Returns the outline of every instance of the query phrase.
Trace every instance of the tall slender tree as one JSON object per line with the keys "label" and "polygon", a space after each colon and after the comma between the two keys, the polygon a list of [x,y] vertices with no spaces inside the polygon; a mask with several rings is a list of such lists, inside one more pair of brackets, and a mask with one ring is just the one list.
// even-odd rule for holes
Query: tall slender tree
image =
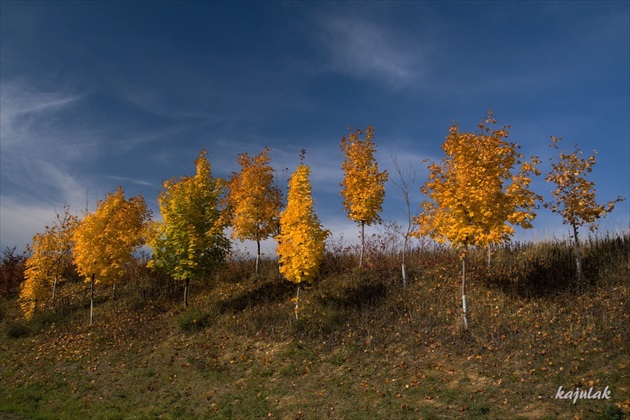
{"label": "tall slender tree", "polygon": [[145,243],[147,225],[150,219],[150,212],[147,208],[143,197],[140,195],[125,199],[123,188],[119,186],[115,193],[107,194],[106,199],[97,203],[96,212],[87,215],[74,231],[72,238],[74,242],[73,255],[78,273],[91,282],[90,325],[93,321],[94,293],[94,287],[96,282],[114,286],[121,281],[125,269],[125,265],[133,261],[133,252]]}
{"label": "tall slender tree", "polygon": [[[364,251],[365,226],[381,221],[379,214],[382,210],[382,205],[385,194],[385,188],[384,184],[388,178],[387,171],[379,172],[377,162],[374,156],[376,145],[373,140],[374,136],[374,127],[370,124],[365,131],[358,129],[347,137],[343,136],[340,145],[344,158],[342,169],[344,173],[344,181],[339,185],[343,187],[340,195],[344,198],[343,203],[344,209],[348,214],[349,219],[358,223],[361,228],[361,246],[359,262],[359,268],[362,264]],[[364,134],[364,138],[359,137]]]}
{"label": "tall slender tree", "polygon": [[413,233],[417,228],[412,211],[411,191],[416,178],[416,174],[415,170],[411,164],[406,168],[402,169],[395,154],[392,158],[395,170],[398,175],[398,180],[392,180],[393,184],[398,188],[405,207],[400,207],[405,215],[406,222],[406,226],[401,226],[399,232],[403,238],[403,242],[401,269],[403,288],[407,287],[406,257],[409,246],[409,241]]}
{"label": "tall slender tree", "polygon": [[164,270],[176,279],[184,281],[184,306],[188,306],[188,299],[190,280],[197,280],[209,276],[223,264],[230,249],[230,243],[223,233],[225,226],[219,207],[220,198],[225,189],[225,181],[219,178],[213,178],[205,149],[200,152],[195,162],[196,174],[191,177],[186,176],[165,181],[158,200],[163,221],[153,223],[148,245],[153,249],[153,257],[149,264]]}
{"label": "tall slender tree", "polygon": [[238,162],[241,167],[240,172],[233,174],[228,185],[228,208],[231,214],[232,237],[241,240],[252,240],[257,242],[256,269],[256,278],[259,274],[259,264],[261,256],[260,242],[278,233],[279,225],[279,217],[282,205],[282,193],[274,181],[274,170],[270,163],[271,159],[269,156],[270,148],[264,148],[262,152],[251,158],[247,153],[239,154]]}
{"label": "tall slender tree", "polygon": [[[450,127],[449,133],[442,147],[446,155],[439,163],[432,162],[429,166],[429,179],[420,190],[430,198],[421,203],[422,213],[415,219],[419,226],[414,236],[428,235],[440,243],[448,242],[459,249],[462,262],[462,308],[464,329],[468,328],[466,293],[466,254],[469,246],[483,247],[508,241],[514,233],[514,227],[531,228],[536,204],[541,198],[529,189],[532,174],[539,175],[536,165],[540,162],[536,156],[525,162],[518,145],[505,140],[508,136],[508,127],[493,129],[495,122],[490,111],[485,121],[479,124],[477,132],[460,132],[457,123]],[[514,167],[520,165],[518,172],[514,173]]]}
{"label": "tall slender tree", "polygon": [[309,181],[310,168],[303,163],[304,151],[302,151],[300,162],[294,174],[290,177],[286,208],[280,217],[280,232],[277,236],[278,246],[277,252],[280,260],[280,271],[288,280],[297,284],[297,294],[295,300],[295,314],[297,320],[299,308],[299,299],[300,283],[305,282],[310,282],[318,275],[320,265],[323,259],[325,248],[325,242],[330,232],[322,228],[320,221],[314,211],[310,180]]}
{"label": "tall slender tree", "polygon": [[[579,228],[587,224],[590,231],[594,232],[598,226],[598,220],[614,209],[616,203],[624,200],[621,196],[605,204],[598,204],[595,197],[595,185],[593,181],[587,180],[587,174],[591,172],[593,167],[596,163],[595,152],[586,158],[582,157],[583,153],[576,144],[572,153],[565,150],[558,153],[556,157],[552,159],[552,168],[546,177],[546,181],[554,183],[557,187],[552,191],[553,199],[544,205],[562,216],[563,224],[571,225],[574,245],[578,283],[581,288],[583,282],[582,263],[579,235]],[[561,138],[552,136],[550,146],[556,150],[560,149]]]}

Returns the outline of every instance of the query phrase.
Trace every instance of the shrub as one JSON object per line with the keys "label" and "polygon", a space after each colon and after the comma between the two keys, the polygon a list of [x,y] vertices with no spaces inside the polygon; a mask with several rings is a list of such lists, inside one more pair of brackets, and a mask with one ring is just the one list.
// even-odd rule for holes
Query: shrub
{"label": "shrub", "polygon": [[22,320],[12,321],[7,322],[6,327],[6,334],[8,338],[13,339],[17,339],[23,337],[28,336],[30,332],[30,328],[26,322]]}
{"label": "shrub", "polygon": [[26,257],[24,255],[16,254],[16,247],[10,248],[7,247],[0,257],[0,294],[5,298],[10,298],[18,295],[20,285],[24,279],[24,274]]}

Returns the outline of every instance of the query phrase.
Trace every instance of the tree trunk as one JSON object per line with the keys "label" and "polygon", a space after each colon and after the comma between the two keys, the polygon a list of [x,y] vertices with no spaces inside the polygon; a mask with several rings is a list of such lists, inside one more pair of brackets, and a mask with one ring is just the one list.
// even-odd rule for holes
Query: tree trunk
{"label": "tree trunk", "polygon": [[462,261],[462,302],[463,320],[463,324],[464,330],[468,330],[467,310],[466,291],[466,254],[465,252]]}
{"label": "tree trunk", "polygon": [[256,257],[255,274],[257,280],[259,277],[259,265],[260,261],[261,253],[260,239],[257,239],[257,253]]}
{"label": "tree trunk", "polygon": [[581,256],[581,252],[578,234],[578,228],[576,224],[572,224],[574,236],[574,245],[576,265],[577,273],[577,277],[578,289],[581,290],[583,283],[582,263]]}
{"label": "tree trunk", "polygon": [[406,289],[407,285],[406,276],[406,267],[404,261],[401,266],[402,273],[403,289]]}
{"label": "tree trunk", "polygon": [[92,325],[93,323],[93,318],[94,298],[94,292],[95,278],[95,274],[93,273],[91,277],[90,292],[90,317],[89,324]]}
{"label": "tree trunk", "polygon": [[294,310],[295,314],[296,320],[298,320],[299,306],[299,297],[300,287],[298,283],[297,290],[295,308]]}
{"label": "tree trunk", "polygon": [[189,285],[189,279],[187,278],[185,279],[184,298],[184,307],[188,308],[188,303]]}
{"label": "tree trunk", "polygon": [[364,231],[365,221],[361,221],[361,246],[360,253],[359,268],[363,267],[362,266],[363,257],[364,253]]}
{"label": "tree trunk", "polygon": [[490,243],[487,247],[487,268],[489,269],[491,268],[492,258],[492,246]]}
{"label": "tree trunk", "polygon": [[56,296],[56,288],[58,280],[58,275],[55,275],[55,277],[53,285],[52,296],[51,301],[54,301]]}
{"label": "tree trunk", "polygon": [[403,248],[402,255],[402,263],[401,267],[402,273],[403,288],[406,289],[407,285],[406,268],[405,261],[406,263],[406,255],[408,240],[408,236],[407,234],[404,238]]}

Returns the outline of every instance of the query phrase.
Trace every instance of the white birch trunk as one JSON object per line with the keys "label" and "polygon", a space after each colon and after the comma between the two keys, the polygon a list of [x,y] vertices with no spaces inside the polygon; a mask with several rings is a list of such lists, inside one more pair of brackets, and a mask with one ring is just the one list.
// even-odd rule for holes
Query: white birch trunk
{"label": "white birch trunk", "polygon": [[464,257],[462,260],[462,302],[463,320],[463,324],[464,330],[468,330],[467,310],[466,291],[466,256],[464,253]]}

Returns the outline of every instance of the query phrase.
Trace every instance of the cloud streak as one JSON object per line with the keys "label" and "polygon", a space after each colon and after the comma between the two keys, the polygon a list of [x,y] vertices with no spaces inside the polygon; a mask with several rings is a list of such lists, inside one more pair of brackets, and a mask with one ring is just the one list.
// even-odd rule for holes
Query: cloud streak
{"label": "cloud streak", "polygon": [[363,18],[353,18],[345,16],[328,16],[319,19],[317,23],[320,43],[327,54],[328,62],[328,70],[345,74],[361,79],[381,82],[390,87],[396,89],[403,88],[417,81],[421,75],[421,68],[420,63],[422,56],[418,49],[411,49],[406,39],[388,28],[383,27]]}
{"label": "cloud streak", "polygon": [[80,100],[80,96],[61,92],[44,92],[28,89],[18,83],[3,83],[0,95],[0,115],[1,127],[0,135],[2,139],[3,193],[29,185],[39,185],[47,190],[58,184],[58,189],[68,191],[67,187],[77,183],[72,177],[68,168],[69,164],[85,157],[91,144],[85,141],[85,135],[79,131],[69,132],[66,126],[60,123],[60,115],[72,109]]}
{"label": "cloud streak", "polygon": [[85,199],[86,179],[80,177],[74,169],[80,159],[87,159],[93,145],[85,141],[88,134],[77,129],[68,131],[68,127],[61,123],[61,115],[71,111],[81,101],[81,96],[63,91],[47,92],[27,88],[20,82],[3,82],[0,91],[1,153],[0,162],[2,167],[1,178],[2,189],[0,193],[1,201],[2,225],[0,241],[1,246],[23,245],[25,234],[30,238],[42,224],[54,218],[54,209],[67,203],[76,210]]}

